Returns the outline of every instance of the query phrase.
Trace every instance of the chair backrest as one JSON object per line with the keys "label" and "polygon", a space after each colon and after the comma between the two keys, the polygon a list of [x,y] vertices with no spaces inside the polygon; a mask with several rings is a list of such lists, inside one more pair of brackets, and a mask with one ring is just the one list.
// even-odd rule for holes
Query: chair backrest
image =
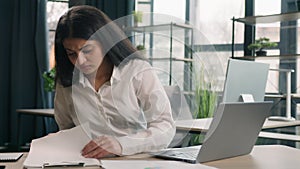
{"label": "chair backrest", "polygon": [[171,105],[173,118],[175,121],[178,120],[184,120],[193,119],[192,112],[191,114],[190,108],[182,91],[181,91],[179,86],[175,85],[173,86],[164,86],[164,88],[169,99]]}
{"label": "chair backrest", "polygon": [[[169,99],[171,105],[172,113],[174,121],[182,120],[186,120],[193,119],[193,117],[188,104],[182,91],[181,91],[179,86],[164,86],[164,88]],[[176,133],[172,141],[169,146],[170,147],[182,147],[187,145],[189,141],[190,137],[189,136],[189,132],[187,131],[176,131]]]}

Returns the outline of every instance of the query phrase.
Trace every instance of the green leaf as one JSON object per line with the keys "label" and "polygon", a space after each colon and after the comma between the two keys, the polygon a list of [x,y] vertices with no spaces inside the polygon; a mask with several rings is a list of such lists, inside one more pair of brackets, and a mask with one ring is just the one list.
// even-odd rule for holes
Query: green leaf
{"label": "green leaf", "polygon": [[55,91],[55,79],[56,73],[56,69],[55,67],[53,68],[49,71],[45,71],[42,75],[44,82],[44,90],[48,92],[52,92]]}

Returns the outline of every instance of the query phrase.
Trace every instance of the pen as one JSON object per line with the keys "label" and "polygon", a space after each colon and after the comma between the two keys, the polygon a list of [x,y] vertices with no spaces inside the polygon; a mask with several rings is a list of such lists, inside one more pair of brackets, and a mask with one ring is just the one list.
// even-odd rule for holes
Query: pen
{"label": "pen", "polygon": [[79,161],[79,163],[67,162],[63,162],[59,163],[45,163],[43,166],[43,168],[58,167],[66,167],[79,166],[83,167],[84,165],[84,163],[80,163]]}

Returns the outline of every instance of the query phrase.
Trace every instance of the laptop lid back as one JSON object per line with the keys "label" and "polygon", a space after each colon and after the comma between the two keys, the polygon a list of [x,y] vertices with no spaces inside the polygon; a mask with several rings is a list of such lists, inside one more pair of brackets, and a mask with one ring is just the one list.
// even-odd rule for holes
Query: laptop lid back
{"label": "laptop lid back", "polygon": [[242,102],[241,95],[244,94],[248,94],[252,95],[253,99],[258,102],[264,101],[265,91],[268,77],[269,69],[269,64],[251,61],[240,60],[236,59],[229,59],[226,73],[226,77],[224,85],[224,89],[223,98],[222,102]]}
{"label": "laptop lid back", "polygon": [[198,155],[197,162],[204,162],[238,156],[248,154],[250,153],[255,143],[261,129],[267,117],[270,116],[270,111],[272,104],[271,100],[270,102],[253,102],[245,103],[241,102],[233,103],[220,103],[214,117]]}

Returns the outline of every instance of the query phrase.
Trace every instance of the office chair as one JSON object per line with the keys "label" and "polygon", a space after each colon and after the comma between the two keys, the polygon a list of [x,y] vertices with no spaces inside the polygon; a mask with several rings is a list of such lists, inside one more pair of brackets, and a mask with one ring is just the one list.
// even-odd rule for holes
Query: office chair
{"label": "office chair", "polygon": [[[190,112],[190,108],[187,102],[183,93],[177,85],[173,85],[175,86],[164,86],[165,91],[169,99],[171,105],[172,113],[172,114],[174,121],[183,120],[188,120],[193,119],[192,113]],[[187,146],[190,139],[190,134],[187,132],[189,131],[176,131],[176,133],[172,141],[169,146],[170,147],[182,147]]]}

